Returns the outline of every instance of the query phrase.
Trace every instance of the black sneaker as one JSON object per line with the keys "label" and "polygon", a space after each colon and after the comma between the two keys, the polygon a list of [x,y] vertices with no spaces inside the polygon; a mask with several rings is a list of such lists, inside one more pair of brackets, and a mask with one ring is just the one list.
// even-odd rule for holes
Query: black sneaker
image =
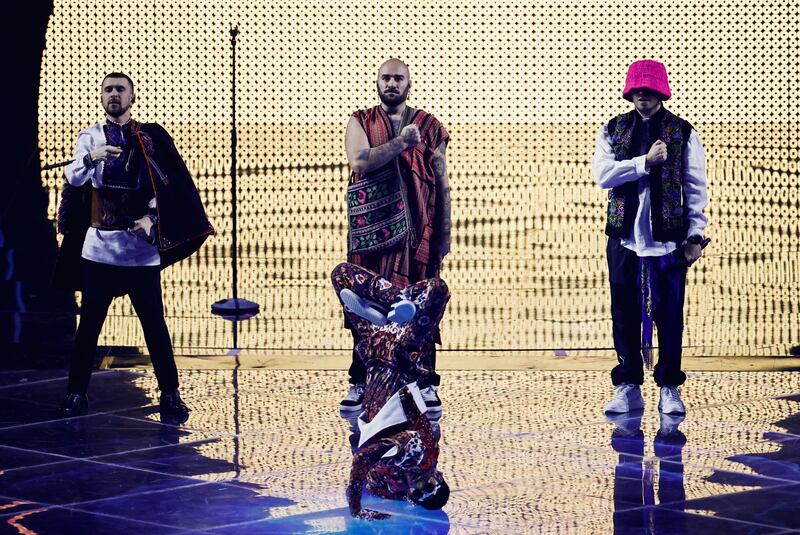
{"label": "black sneaker", "polygon": [[58,412],[58,416],[62,418],[67,418],[85,415],[88,413],[88,399],[86,394],[68,393],[60,405]]}
{"label": "black sneaker", "polygon": [[344,412],[361,411],[362,407],[365,385],[363,384],[351,384],[346,396],[340,401],[340,411]]}
{"label": "black sneaker", "polygon": [[182,400],[177,389],[171,392],[162,392],[160,396],[160,415],[163,423],[184,423],[188,418],[190,410]]}

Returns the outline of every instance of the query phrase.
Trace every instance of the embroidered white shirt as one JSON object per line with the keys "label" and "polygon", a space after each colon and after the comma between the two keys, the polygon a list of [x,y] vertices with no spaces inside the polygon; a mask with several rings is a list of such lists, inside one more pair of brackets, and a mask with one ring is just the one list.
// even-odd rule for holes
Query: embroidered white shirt
{"label": "embroidered white shirt", "polygon": [[[124,230],[101,230],[88,227],[82,251],[82,257],[95,262],[119,266],[157,266],[161,264],[160,254],[156,246],[149,243],[144,239]],[[80,132],[73,157],[74,161],[66,167],[66,177],[69,184],[75,186],[83,186],[89,179],[97,189],[102,186],[104,162],[100,161],[93,167],[86,167],[84,157],[93,150],[107,143],[101,122]],[[149,203],[151,208],[155,208],[155,197]]]}

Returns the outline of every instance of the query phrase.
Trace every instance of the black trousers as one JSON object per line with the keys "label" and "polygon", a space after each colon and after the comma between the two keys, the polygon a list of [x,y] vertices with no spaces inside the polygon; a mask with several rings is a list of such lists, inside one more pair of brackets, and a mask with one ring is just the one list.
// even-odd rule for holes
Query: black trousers
{"label": "black trousers", "polygon": [[160,266],[134,267],[122,267],[98,263],[82,259],[82,294],[81,317],[76,336],[74,350],[71,359],[68,388],[69,393],[86,393],[92,373],[93,362],[99,336],[110,305],[114,297],[127,294],[140,321],[159,387],[163,391],[172,391],[178,388],[178,376],[173,353],[171,340],[165,320],[160,283]]}
{"label": "black trousers", "polygon": [[[641,343],[641,292],[638,280],[640,276],[640,263],[637,254],[622,246],[619,238],[608,238],[607,255],[611,295],[611,307],[614,344],[619,364],[611,371],[612,382],[615,386],[625,382],[642,385],[644,377]],[[658,340],[658,361],[654,369],[654,379],[658,386],[683,384],[687,377],[681,370],[683,319],[683,309],[685,293],[686,267],[670,266],[657,275],[662,278],[659,287],[677,289],[662,292],[654,317]]]}
{"label": "black trousers", "polygon": [[[350,327],[354,340],[354,347],[351,358],[351,364],[348,371],[349,377],[350,384],[366,384],[367,376],[366,368],[359,357],[356,349],[355,349],[360,339],[357,329]],[[417,381],[419,388],[423,389],[430,385],[439,386],[440,382],[440,378],[439,374],[435,372],[436,366],[436,344],[432,342],[431,357],[434,372],[423,379]]]}

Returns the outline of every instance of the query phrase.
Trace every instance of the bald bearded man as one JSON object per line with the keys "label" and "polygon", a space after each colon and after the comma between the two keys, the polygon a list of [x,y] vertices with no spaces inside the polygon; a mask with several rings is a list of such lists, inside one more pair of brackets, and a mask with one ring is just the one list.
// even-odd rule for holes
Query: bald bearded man
{"label": "bald bearded man", "polygon": [[[352,113],[346,131],[345,146],[351,173],[347,194],[349,227],[348,244],[348,262],[370,270],[402,288],[423,280],[439,276],[442,261],[450,249],[450,196],[445,153],[449,139],[447,131],[434,116],[420,109],[413,108],[406,103],[412,84],[410,69],[399,59],[390,59],[380,66],[377,79],[377,90],[381,105]],[[344,412],[361,411],[366,373],[363,363],[354,350],[349,372],[351,387],[339,407]],[[418,384],[430,413],[441,412],[441,404],[436,389],[440,378],[434,371],[426,382]],[[437,329],[436,335],[423,350],[430,353],[435,367],[435,343],[441,340]],[[359,335],[344,319],[354,336],[354,347],[358,344]]]}

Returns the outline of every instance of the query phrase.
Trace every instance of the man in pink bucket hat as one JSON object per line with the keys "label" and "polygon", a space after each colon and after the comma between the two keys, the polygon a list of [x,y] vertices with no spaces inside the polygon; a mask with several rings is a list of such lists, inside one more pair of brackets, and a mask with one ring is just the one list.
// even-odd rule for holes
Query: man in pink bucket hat
{"label": "man in pink bucket hat", "polygon": [[665,66],[654,60],[641,60],[630,64],[622,97],[635,107],[604,124],[597,136],[592,166],[598,186],[609,190],[606,227],[613,339],[618,361],[610,374],[616,392],[605,408],[606,413],[625,413],[642,409],[644,405],[640,387],[643,382],[645,363],[650,369],[653,325],[657,327],[659,352],[653,374],[660,391],[659,411],[663,414],[682,415],[686,410],[677,388],[687,379],[681,368],[684,294],[687,268],[701,256],[707,219],[703,212],[707,202],[704,150],[699,136],[689,123],[668,111],[662,103],[672,97]]}

